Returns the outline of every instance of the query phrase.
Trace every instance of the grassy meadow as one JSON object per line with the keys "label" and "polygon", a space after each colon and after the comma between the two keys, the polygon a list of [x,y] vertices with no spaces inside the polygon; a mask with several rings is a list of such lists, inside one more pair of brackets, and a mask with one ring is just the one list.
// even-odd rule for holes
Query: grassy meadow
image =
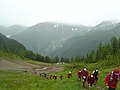
{"label": "grassy meadow", "polygon": [[[81,63],[77,64],[77,63],[65,65],[65,70],[60,72],[49,73],[49,75],[52,74],[52,75],[56,74],[58,76],[57,80],[52,80],[41,77],[38,75],[33,75],[33,74],[21,71],[5,70],[0,70],[0,90],[88,90],[88,88],[87,83],[85,88],[82,87],[81,83],[78,79],[77,74],[76,74],[78,69],[80,69],[84,68],[85,65],[89,71],[90,74],[95,68],[96,67],[100,68],[99,69],[99,78],[96,88],[94,85],[91,89],[90,87],[90,90],[108,90],[105,87],[104,83],[104,79],[109,71],[113,70],[114,67],[118,67],[120,70],[120,66],[119,65],[115,65],[105,66],[106,65],[102,64],[106,62],[104,61],[100,62],[87,64],[85,63]],[[67,73],[69,69],[70,70],[72,71],[72,78],[68,79],[67,77]],[[62,79],[61,81],[59,77],[61,73],[63,76],[63,81]],[[117,90],[120,90],[120,81],[118,84]],[[36,61],[35,63],[37,63]]]}

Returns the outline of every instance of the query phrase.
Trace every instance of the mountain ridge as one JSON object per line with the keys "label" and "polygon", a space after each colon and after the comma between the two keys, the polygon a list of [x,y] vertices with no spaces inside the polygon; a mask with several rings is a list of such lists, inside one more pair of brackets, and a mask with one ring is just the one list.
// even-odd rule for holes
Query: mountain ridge
{"label": "mountain ridge", "polygon": [[[37,52],[45,54],[45,53],[50,52],[53,50],[54,50],[59,47],[59,48],[63,46],[62,45],[64,42],[65,41],[70,38],[74,36],[80,35],[84,35],[87,31],[88,28],[89,30],[89,27],[79,26],[77,25],[73,26],[65,24],[66,25],[62,24],[56,23],[51,23],[45,22],[47,23],[43,22],[45,23],[41,23],[28,28],[23,32],[21,33],[23,34],[22,38],[23,38],[25,39],[21,39],[21,37],[22,36],[17,36],[13,38],[15,39],[22,43],[29,49],[31,49],[31,48],[31,44],[30,46],[31,43],[33,45],[32,47],[36,47],[33,49],[32,50],[35,52],[37,49]],[[28,42],[30,43],[28,43],[25,42],[27,41],[30,40],[32,40]],[[44,51],[42,52],[38,52],[40,51]],[[36,43],[39,42],[39,44]],[[35,40],[32,39],[34,38]],[[26,39],[26,41],[24,40]],[[79,33],[80,32],[82,33]],[[34,42],[34,45],[33,44]],[[40,50],[39,49],[40,47]]]}
{"label": "mountain ridge", "polygon": [[117,38],[120,34],[120,22],[118,21],[104,21],[99,24],[95,26],[88,26],[88,27],[80,25],[75,25],[67,24],[52,22],[47,22],[39,23],[30,27],[26,28],[24,31],[13,36],[10,37],[18,41],[23,44],[26,48],[35,52],[41,53],[41,54],[45,55],[54,56],[58,55],[59,56],[70,56],[80,55],[84,55],[92,49],[95,49],[96,47],[100,42],[109,43],[110,38],[114,37],[112,36],[117,36]]}

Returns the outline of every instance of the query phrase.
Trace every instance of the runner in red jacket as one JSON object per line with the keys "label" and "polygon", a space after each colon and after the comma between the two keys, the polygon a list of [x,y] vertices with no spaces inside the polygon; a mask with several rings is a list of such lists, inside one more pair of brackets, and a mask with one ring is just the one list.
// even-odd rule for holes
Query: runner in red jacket
{"label": "runner in red jacket", "polygon": [[63,78],[62,74],[61,76],[60,74],[60,80],[64,79]]}
{"label": "runner in red jacket", "polygon": [[81,82],[82,75],[82,71],[80,70],[78,70],[77,74],[79,79],[80,79]]}
{"label": "runner in red jacket", "polygon": [[104,81],[106,85],[106,86],[108,89],[109,90],[115,90],[117,86],[117,84],[119,80],[120,74],[119,73],[119,69],[118,68],[114,68],[114,70],[106,76],[105,80]]}
{"label": "runner in red jacket", "polygon": [[82,71],[82,86],[85,87],[85,84],[88,77],[88,72],[86,68],[86,66]]}
{"label": "runner in red jacket", "polygon": [[94,85],[95,79],[95,78],[93,74],[90,74],[88,77],[87,81],[88,81],[89,88],[92,87],[93,83]]}
{"label": "runner in red jacket", "polygon": [[53,75],[50,75],[49,78],[52,79],[53,79]]}
{"label": "runner in red jacket", "polygon": [[70,78],[72,77],[72,72],[70,71],[69,70],[67,75],[69,79]]}

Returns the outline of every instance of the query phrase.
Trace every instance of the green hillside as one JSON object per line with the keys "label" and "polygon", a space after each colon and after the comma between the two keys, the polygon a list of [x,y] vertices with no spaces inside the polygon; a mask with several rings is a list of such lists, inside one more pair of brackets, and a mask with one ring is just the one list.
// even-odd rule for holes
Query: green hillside
{"label": "green hillside", "polygon": [[[99,73],[99,78],[96,88],[94,85],[91,89],[90,87],[90,90],[106,90],[108,89],[105,89],[104,80],[104,79],[109,71],[110,72],[116,67],[120,69],[120,38],[113,37],[110,42],[111,43],[106,44],[104,43],[100,43],[95,51],[93,50],[84,57],[77,57],[77,56],[74,58],[65,58],[69,61],[68,65],[67,63],[62,65],[53,64],[49,64],[49,66],[43,63],[44,64],[41,64],[36,61],[33,61],[29,63],[34,63],[35,67],[32,64],[32,66],[31,71],[26,71],[25,67],[23,70],[20,70],[16,69],[14,70],[0,70],[0,90],[88,90],[88,86],[87,83],[85,88],[82,87],[81,83],[78,79],[77,74],[78,69],[82,69],[81,70],[85,67],[88,69],[89,73],[89,74],[97,67],[98,67],[100,74]],[[5,60],[4,56],[5,57],[9,58],[13,62],[17,64],[19,62],[22,66],[25,65],[31,66],[31,64],[26,63],[27,60],[25,61],[21,59],[22,61],[13,61],[14,58],[18,58],[18,55],[20,58],[21,53],[18,54],[18,51],[22,49],[22,50],[26,50],[24,51],[29,53],[26,54],[29,55],[25,58],[41,61],[43,59],[40,57],[35,57],[33,58],[34,55],[39,55],[34,53],[30,51],[27,51],[24,47],[13,40],[13,42],[11,43],[8,38],[4,37],[1,33],[1,37],[0,39],[2,43],[1,45],[0,57],[1,59],[0,60],[2,60],[2,56]],[[48,76],[52,74],[52,75],[56,74],[58,77],[58,79],[56,80],[52,80],[45,78],[39,76],[40,72],[41,74],[43,72],[47,72]],[[72,71],[72,78],[68,79],[67,77],[67,73],[69,70]],[[53,58],[48,58],[50,57],[45,56],[43,60],[45,60],[44,62],[48,62],[46,60],[53,60]],[[59,59],[60,58],[56,56],[54,59],[57,63]],[[60,80],[58,76],[63,75],[63,80]],[[13,49],[12,46],[16,47],[18,48],[16,53],[15,54],[16,49]],[[9,42],[8,45],[8,47],[5,43],[5,41]],[[119,90],[120,88],[120,87],[118,84],[117,90]],[[3,48],[2,45],[6,45],[6,48]],[[63,67],[64,67],[64,71],[63,69],[60,70],[58,70]],[[36,71],[36,75],[35,72],[31,72],[32,70]],[[61,57],[60,61],[61,60],[65,59]],[[42,71],[39,71],[37,70],[42,69]],[[9,43],[11,46],[12,47],[9,47]],[[25,53],[22,55],[26,55]],[[20,63],[25,63],[23,64]]]}
{"label": "green hillside", "polygon": [[30,59],[38,61],[46,62],[50,62],[49,57],[45,56],[41,56],[43,55],[36,53],[31,52],[33,51],[28,50],[20,43],[15,40],[7,38],[7,37],[0,33],[0,57],[1,55],[0,59],[1,57],[10,58],[14,58],[19,57],[24,59],[28,58],[26,59]]}
{"label": "green hillside", "polygon": [[26,50],[26,49],[23,45],[19,43],[15,40],[6,38],[5,36],[0,33],[0,49],[6,51],[10,52],[8,51],[15,53],[19,50]]}
{"label": "green hillside", "polygon": [[[120,70],[120,66],[118,65],[112,64],[111,66],[103,64],[107,62],[103,61],[102,63],[100,62],[88,64],[84,63],[75,64],[71,64],[67,65],[65,70],[60,72],[50,73],[49,74],[49,75],[52,74],[54,75],[55,73],[58,77],[58,79],[56,80],[52,80],[41,77],[38,75],[32,75],[26,72],[14,71],[1,71],[0,69],[0,90],[29,90],[27,89],[32,90],[88,90],[88,88],[87,83],[85,88],[82,87],[81,83],[78,79],[77,75],[76,74],[78,69],[82,69],[85,65],[89,71],[89,73],[93,71],[96,67],[96,65],[99,69],[100,75],[99,73],[99,78],[96,88],[94,85],[90,90],[108,90],[106,89],[105,89],[104,80],[104,79],[109,71],[113,70],[114,67],[118,67]],[[72,72],[72,78],[70,79],[67,78],[67,74],[68,70],[71,70]],[[61,73],[63,76],[63,80],[60,80],[59,77]],[[119,90],[120,88],[119,83],[118,82],[118,86],[117,90]]]}

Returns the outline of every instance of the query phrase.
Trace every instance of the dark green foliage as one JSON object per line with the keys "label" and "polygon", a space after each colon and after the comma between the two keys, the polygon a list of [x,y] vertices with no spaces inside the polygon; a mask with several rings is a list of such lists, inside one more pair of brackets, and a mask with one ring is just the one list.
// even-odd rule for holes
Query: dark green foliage
{"label": "dark green foliage", "polygon": [[12,39],[6,38],[4,35],[0,34],[0,51],[6,52],[12,55],[13,55],[13,54],[22,58],[27,58],[33,60],[44,62],[50,63],[65,62],[69,62],[69,58],[65,57],[58,58],[60,57],[56,56],[53,58],[51,58],[47,56],[42,56],[42,55],[37,53],[33,53],[33,51],[29,50],[26,49],[23,45],[16,41]]}
{"label": "dark green foliage", "polygon": [[31,52],[33,51],[28,50],[21,44],[15,40],[7,38],[3,35],[0,33],[0,51],[8,53],[12,55],[13,55],[13,54],[22,58],[26,58],[39,61],[44,62],[51,62],[50,58],[48,56],[44,56],[46,57],[39,55],[41,54],[35,53]]}
{"label": "dark green foliage", "polygon": [[80,62],[81,61],[81,57],[77,55],[75,58],[74,62]]}
{"label": "dark green foliage", "polygon": [[94,63],[102,60],[106,60],[106,64],[109,65],[111,65],[113,61],[114,65],[115,64],[117,60],[117,63],[120,63],[120,38],[116,39],[118,38],[114,37],[110,40],[112,42],[105,44],[107,43],[102,42],[101,41],[99,45],[98,45],[96,50],[91,50],[91,52],[87,53],[85,57],[82,57],[78,55],[74,56],[76,57],[71,57],[71,59],[69,59],[69,62],[73,62],[71,63],[78,62],[83,62],[83,61],[87,63]]}
{"label": "dark green foliage", "polygon": [[116,54],[118,49],[118,41],[116,37],[113,37],[111,40],[111,44],[112,54]]}
{"label": "dark green foliage", "polygon": [[120,50],[120,38],[119,36],[118,43],[118,47]]}
{"label": "dark green foliage", "polygon": [[19,54],[20,52],[21,50],[21,53],[24,49],[25,50],[27,49],[21,44],[14,40],[6,38],[4,35],[0,34],[0,50],[6,51],[7,52],[11,52],[15,54]]}
{"label": "dark green foliage", "polygon": [[108,60],[108,62],[106,61],[107,64],[112,65],[110,64],[114,63],[114,58],[116,63],[116,59],[119,64],[120,60],[119,57],[120,59],[119,53],[120,55],[120,46],[119,48],[120,44],[120,38],[116,39],[118,38],[114,37],[110,40],[112,41],[108,44],[100,43],[97,48],[98,49],[94,51],[92,50],[89,54],[88,52],[85,58],[86,62],[90,63],[91,62],[96,62],[102,60]]}

